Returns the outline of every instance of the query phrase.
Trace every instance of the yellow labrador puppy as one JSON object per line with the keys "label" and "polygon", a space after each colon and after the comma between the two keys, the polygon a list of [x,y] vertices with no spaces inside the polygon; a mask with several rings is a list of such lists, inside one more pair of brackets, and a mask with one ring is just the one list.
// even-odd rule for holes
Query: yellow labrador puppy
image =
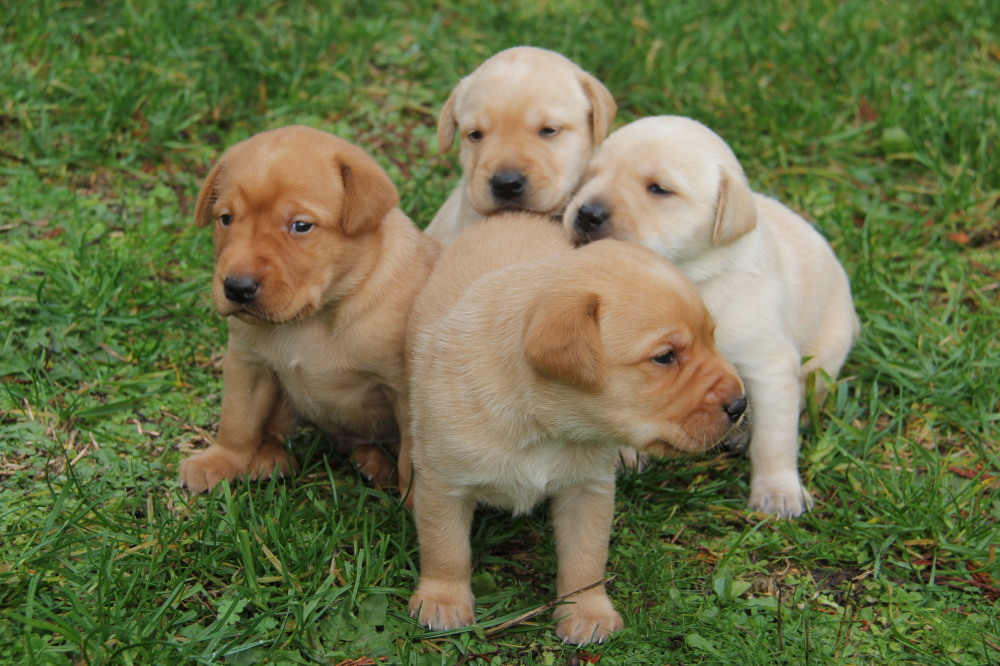
{"label": "yellow labrador puppy", "polygon": [[443,244],[450,242],[463,227],[497,211],[519,209],[559,217],[578,185],[593,151],[608,133],[617,108],[612,95],[601,82],[559,53],[535,47],[515,47],[494,55],[457,84],[440,113],[438,124],[438,147],[446,153],[458,134],[463,178],[425,231]]}
{"label": "yellow labrador puppy", "polygon": [[[652,455],[673,456],[703,452],[729,434],[747,406],[736,371],[715,349],[712,321],[692,284],[670,264],[639,245],[605,240],[574,251],[560,228],[544,217],[519,212],[493,216],[467,229],[445,250],[413,309],[408,346],[410,350],[415,517],[421,552],[420,583],[410,602],[410,611],[426,627],[445,630],[474,623],[469,533],[474,510],[479,502],[522,514],[550,496],[558,557],[557,595],[562,596],[603,580],[614,501],[615,468],[619,447],[627,444]],[[557,608],[557,633],[564,641],[577,644],[603,640],[623,623],[600,584]]]}
{"label": "yellow labrador puppy", "polygon": [[[295,460],[286,453],[284,440],[299,419],[308,419],[323,430],[355,443],[397,437],[409,414],[404,358],[408,313],[439,252],[436,243],[422,234],[398,207],[398,192],[374,159],[358,147],[334,135],[307,127],[292,126],[263,132],[231,147],[212,169],[200,193],[195,216],[200,225],[212,224],[216,262],[211,291],[217,311],[228,320],[229,340],[223,363],[223,394],[218,439],[205,450],[192,455],[180,465],[180,483],[194,492],[208,491],[221,481],[247,475],[260,479],[295,468]],[[373,445],[355,451],[362,472],[379,483],[386,480],[393,466]],[[409,466],[405,451],[401,452],[400,483],[405,493]]]}
{"label": "yellow labrador puppy", "polygon": [[784,517],[799,516],[813,501],[801,482],[797,465],[799,420],[808,376],[819,368],[835,378],[860,330],[846,274],[826,241],[809,223],[774,199],[752,192],[734,154],[719,136],[695,120],[673,116],[644,118],[614,132],[595,155],[585,182],[566,211],[563,224],[572,240],[579,244],[598,239],[615,238],[639,242],[677,265],[696,283],[717,324],[717,344],[745,381],[752,415],[750,508]]}

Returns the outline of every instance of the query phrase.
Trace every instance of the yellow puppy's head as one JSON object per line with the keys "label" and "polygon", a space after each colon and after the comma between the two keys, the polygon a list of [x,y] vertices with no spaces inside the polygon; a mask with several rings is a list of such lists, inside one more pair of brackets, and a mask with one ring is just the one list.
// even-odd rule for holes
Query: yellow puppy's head
{"label": "yellow puppy's head", "polygon": [[331,134],[306,127],[290,126],[258,134],[231,147],[212,169],[199,195],[195,216],[198,225],[212,224],[216,259],[212,294],[218,312],[224,316],[234,315],[252,323],[279,323],[307,318],[328,304],[351,293],[358,286],[352,278],[354,269],[376,260],[361,241],[380,227],[381,221],[399,202],[396,189],[376,162],[361,149]]}
{"label": "yellow puppy's head", "polygon": [[529,308],[524,345],[526,357],[544,379],[554,380],[550,393],[569,403],[585,395],[587,420],[600,430],[644,452],[660,456],[676,456],[702,452],[720,442],[740,421],[747,404],[742,385],[732,365],[719,354],[714,341],[714,323],[695,287],[676,267],[637,244],[606,240],[569,253],[557,285],[548,287]]}
{"label": "yellow puppy's head", "polygon": [[607,134],[616,111],[614,98],[600,81],[560,54],[535,47],[515,47],[492,56],[456,86],[441,111],[438,123],[438,146],[443,153],[449,149],[457,133],[460,144],[460,159],[466,180],[467,196],[473,208],[483,216],[507,209],[527,210],[552,215],[560,214],[577,186],[594,149]]}
{"label": "yellow puppy's head", "polygon": [[577,245],[601,238],[616,238],[638,242],[680,266],[699,258],[712,249],[732,243],[756,227],[756,212],[751,191],[743,171],[731,149],[719,136],[697,121],[677,116],[659,116],[638,120],[612,133],[594,155],[583,183],[565,212],[563,219],[564,228]]}

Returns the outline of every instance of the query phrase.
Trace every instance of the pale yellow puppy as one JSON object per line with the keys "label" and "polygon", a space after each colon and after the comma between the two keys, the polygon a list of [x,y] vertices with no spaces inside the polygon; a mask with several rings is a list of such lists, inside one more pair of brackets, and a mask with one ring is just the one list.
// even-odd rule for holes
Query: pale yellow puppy
{"label": "pale yellow puppy", "polygon": [[[296,461],[286,453],[284,440],[301,418],[353,443],[397,437],[409,414],[404,354],[408,312],[438,253],[437,243],[423,235],[398,207],[398,193],[386,174],[365,151],[338,137],[309,127],[290,126],[258,134],[229,148],[211,171],[199,195],[196,222],[212,226],[216,259],[211,291],[217,311],[228,320],[229,340],[223,363],[223,395],[218,438],[206,449],[187,458],[180,466],[180,482],[194,492],[209,490],[221,481],[247,475],[257,478],[294,469]],[[393,464],[370,445],[357,451],[362,471],[379,483],[386,480]],[[405,493],[410,466],[404,450],[401,454],[400,481]]]}
{"label": "pale yellow puppy", "polygon": [[750,508],[784,517],[798,516],[814,503],[798,475],[798,424],[808,376],[819,368],[836,378],[859,330],[846,273],[825,240],[809,223],[776,200],[752,192],[733,152],[718,135],[694,120],[673,115],[641,119],[612,133],[594,156],[586,180],[565,213],[563,226],[576,244],[609,237],[639,242],[680,267],[695,283],[717,323],[717,342],[724,355],[734,364],[746,384],[750,405],[752,436],[749,451],[752,466]]}
{"label": "pale yellow puppy", "polygon": [[[477,502],[523,513],[550,496],[558,558],[557,595],[565,595],[603,580],[614,501],[615,468],[619,447],[627,444],[652,455],[673,456],[703,452],[729,434],[747,406],[742,386],[731,365],[715,350],[712,321],[694,286],[673,266],[639,245],[605,240],[574,251],[559,226],[538,215],[510,213],[491,217],[465,230],[443,254],[413,309],[409,339],[411,380],[415,515],[421,552],[420,583],[410,602],[410,612],[430,629],[450,629],[474,622],[469,533]],[[556,608],[557,633],[564,641],[577,644],[603,640],[623,623],[601,584]]]}
{"label": "pale yellow puppy", "polygon": [[458,83],[441,110],[438,123],[438,147],[445,153],[458,135],[463,178],[427,228],[428,235],[446,244],[463,228],[487,215],[503,210],[525,210],[558,217],[576,189],[594,149],[608,133],[617,108],[612,95],[600,81],[563,56],[550,50],[521,46],[499,52]]}

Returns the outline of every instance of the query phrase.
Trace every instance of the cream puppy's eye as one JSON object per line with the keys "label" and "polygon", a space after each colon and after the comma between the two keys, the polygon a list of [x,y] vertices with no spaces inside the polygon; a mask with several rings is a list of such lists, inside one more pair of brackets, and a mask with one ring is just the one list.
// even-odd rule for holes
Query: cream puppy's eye
{"label": "cream puppy's eye", "polygon": [[672,351],[667,351],[652,358],[651,360],[658,365],[666,366],[674,364],[677,362],[676,354]]}
{"label": "cream puppy's eye", "polygon": [[218,216],[219,224],[224,227],[230,226],[232,222],[232,214],[224,213]]}
{"label": "cream puppy's eye", "polygon": [[652,183],[646,188],[649,192],[655,195],[662,196],[668,196],[673,194],[672,190],[667,189],[656,183]]}
{"label": "cream puppy's eye", "polygon": [[539,131],[539,135],[543,137],[550,137],[558,134],[559,130],[558,128],[550,127],[546,126]]}
{"label": "cream puppy's eye", "polygon": [[309,222],[299,220],[301,221],[295,221],[291,224],[290,229],[293,234],[304,234],[309,232],[315,227],[314,223]]}
{"label": "cream puppy's eye", "polygon": [[478,130],[474,130],[467,133],[467,138],[472,142],[479,142],[483,137],[483,133]]}

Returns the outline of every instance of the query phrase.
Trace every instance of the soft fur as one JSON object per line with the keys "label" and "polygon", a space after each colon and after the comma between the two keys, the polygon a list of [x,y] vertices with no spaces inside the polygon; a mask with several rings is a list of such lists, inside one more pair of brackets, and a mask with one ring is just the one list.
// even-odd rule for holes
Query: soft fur
{"label": "soft fur", "polygon": [[525,210],[558,217],[570,199],[595,148],[607,134],[616,111],[615,99],[601,82],[558,53],[534,47],[516,47],[498,53],[457,84],[440,113],[438,124],[438,147],[443,153],[449,150],[457,133],[459,140],[463,178],[427,228],[427,233],[443,243],[451,242],[462,228],[500,210]]}
{"label": "soft fur", "polygon": [[[652,455],[675,456],[706,451],[731,431],[746,405],[742,386],[731,365],[715,350],[712,321],[692,284],[671,265],[639,245],[605,240],[574,251],[560,228],[542,217],[517,212],[490,217],[465,231],[444,252],[413,310],[410,339],[415,516],[421,551],[420,584],[410,602],[410,612],[429,628],[450,629],[474,622],[469,530],[477,501],[523,513],[550,496],[559,562],[557,593],[561,597],[603,579],[613,509],[616,461],[619,447],[627,444]],[[556,608],[558,636],[575,644],[603,640],[623,624],[601,584]]]}
{"label": "soft fur", "polygon": [[[192,455],[180,465],[180,483],[199,493],[245,474],[257,478],[286,473],[297,465],[286,452],[284,440],[300,416],[348,442],[395,439],[408,414],[404,351],[408,312],[437,255],[437,244],[423,236],[399,208],[397,191],[377,162],[359,148],[328,133],[296,125],[261,133],[230,148],[212,169],[199,195],[195,217],[200,225],[213,224],[215,264],[212,292],[215,306],[229,323],[229,341],[223,364],[223,397],[218,438],[207,450]],[[393,466],[371,445],[356,451],[364,473],[384,482]],[[408,463],[401,481],[408,481]]]}
{"label": "soft fur", "polygon": [[752,415],[750,508],[784,517],[798,516],[813,503],[797,472],[798,424],[808,377],[818,369],[836,378],[859,329],[846,274],[826,241],[810,224],[777,201],[751,191],[739,162],[722,139],[702,124],[687,118],[667,116],[642,119],[612,133],[595,155],[584,184],[565,213],[564,226],[574,243],[610,237],[639,242],[678,265],[697,285],[718,326],[716,339],[724,355],[735,365],[746,384]]}

